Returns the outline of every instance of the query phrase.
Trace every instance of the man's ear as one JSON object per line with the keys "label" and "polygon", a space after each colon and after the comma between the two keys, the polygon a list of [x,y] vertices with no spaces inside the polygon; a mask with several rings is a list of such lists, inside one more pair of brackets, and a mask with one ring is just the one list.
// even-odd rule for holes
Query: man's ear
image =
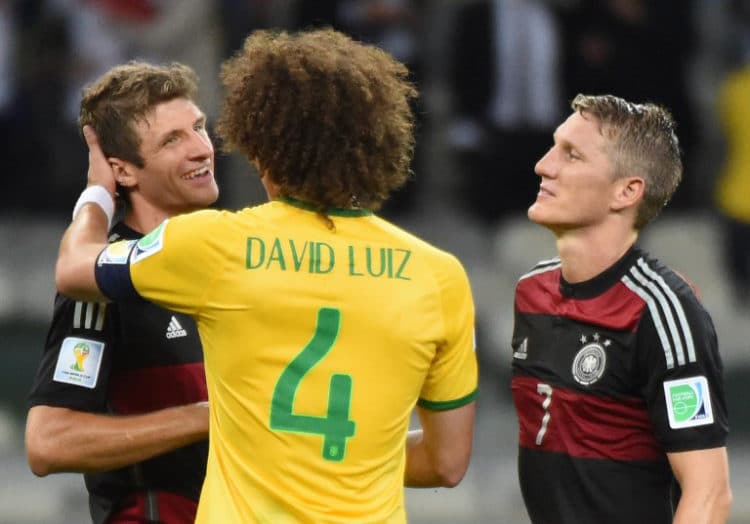
{"label": "man's ear", "polygon": [[137,179],[134,172],[133,166],[131,163],[115,157],[109,157],[108,160],[113,171],[114,177],[118,185],[119,185],[125,188],[133,188],[137,183]]}
{"label": "man's ear", "polygon": [[627,208],[631,207],[635,208],[643,198],[645,187],[645,182],[643,178],[639,177],[622,177],[615,182],[615,194],[610,208],[615,211],[621,211]]}

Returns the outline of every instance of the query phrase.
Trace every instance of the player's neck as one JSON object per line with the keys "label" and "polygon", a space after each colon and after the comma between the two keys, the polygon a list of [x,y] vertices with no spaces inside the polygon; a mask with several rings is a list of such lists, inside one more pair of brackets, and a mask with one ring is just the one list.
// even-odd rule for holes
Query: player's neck
{"label": "player's neck", "polygon": [[630,249],[637,239],[638,233],[632,229],[616,231],[612,231],[604,228],[593,228],[586,230],[569,231],[557,237],[557,249],[561,262],[562,277],[569,283],[583,282],[595,277],[616,263]]}
{"label": "player's neck", "polygon": [[166,219],[175,214],[165,209],[150,205],[145,202],[139,202],[129,207],[125,214],[123,222],[129,227],[135,231],[144,234],[148,233],[160,224]]}

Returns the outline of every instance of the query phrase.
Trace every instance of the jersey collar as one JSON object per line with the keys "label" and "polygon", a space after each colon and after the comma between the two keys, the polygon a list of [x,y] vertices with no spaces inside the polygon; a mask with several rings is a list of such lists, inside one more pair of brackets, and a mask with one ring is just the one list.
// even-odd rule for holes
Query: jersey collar
{"label": "jersey collar", "polygon": [[[355,208],[346,209],[342,208],[329,208],[321,211],[328,215],[343,217],[359,217],[373,215],[372,211],[367,209]],[[298,208],[304,209],[310,211],[320,211],[313,204],[290,197],[279,197],[275,199]]]}
{"label": "jersey collar", "polygon": [[114,224],[109,233],[109,240],[111,241],[123,239],[128,240],[139,239],[143,237],[143,233],[138,232],[134,230],[125,224],[124,221],[119,221]]}
{"label": "jersey collar", "polygon": [[644,252],[634,245],[620,259],[607,269],[598,275],[586,281],[577,283],[570,283],[565,280],[560,272],[559,290],[562,296],[568,298],[585,299],[592,298],[599,295],[608,289],[618,281],[626,274],[639,257],[644,256]]}

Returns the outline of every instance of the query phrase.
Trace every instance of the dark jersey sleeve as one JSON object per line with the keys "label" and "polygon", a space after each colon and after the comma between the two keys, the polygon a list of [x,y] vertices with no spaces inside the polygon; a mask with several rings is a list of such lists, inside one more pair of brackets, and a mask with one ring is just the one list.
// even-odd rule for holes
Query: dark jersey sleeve
{"label": "dark jersey sleeve", "polygon": [[663,292],[656,291],[648,302],[648,308],[638,328],[639,353],[638,371],[656,436],[667,453],[725,446],[728,432],[728,420],[723,379],[723,367],[718,348],[718,341],[712,320],[690,287],[675,275],[670,275],[674,278],[664,278],[669,287],[662,287]]}
{"label": "dark jersey sleeve", "polygon": [[74,301],[58,294],[55,299],[53,319],[47,335],[44,350],[29,397],[29,406],[45,405],[91,412],[107,412],[106,398],[109,378],[112,366],[116,323],[111,320],[117,313],[115,304]]}

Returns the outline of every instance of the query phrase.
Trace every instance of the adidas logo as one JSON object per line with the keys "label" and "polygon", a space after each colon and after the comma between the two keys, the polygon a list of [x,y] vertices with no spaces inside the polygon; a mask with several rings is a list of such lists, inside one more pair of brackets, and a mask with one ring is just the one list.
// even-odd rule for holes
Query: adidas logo
{"label": "adidas logo", "polygon": [[528,354],[527,349],[528,338],[524,338],[522,342],[519,346],[517,350],[513,354],[513,358],[523,360],[527,359]]}
{"label": "adidas logo", "polygon": [[175,316],[172,316],[166,332],[166,338],[169,339],[188,336],[186,330],[182,328],[181,324],[178,321]]}

